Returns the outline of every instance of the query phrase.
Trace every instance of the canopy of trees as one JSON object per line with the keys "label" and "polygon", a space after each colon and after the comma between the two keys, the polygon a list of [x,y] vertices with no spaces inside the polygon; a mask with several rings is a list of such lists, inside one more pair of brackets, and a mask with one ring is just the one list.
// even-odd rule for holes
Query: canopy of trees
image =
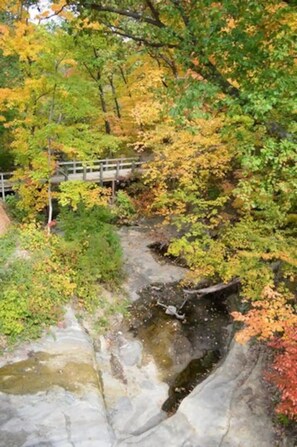
{"label": "canopy of trees", "polygon": [[[212,283],[240,281],[245,312],[234,313],[234,318],[246,324],[237,339],[243,342],[254,336],[266,340],[279,352],[269,377],[280,390],[279,412],[297,419],[296,365],[297,359],[296,272],[297,268],[296,245],[297,202],[296,99],[297,84],[295,39],[297,27],[296,1],[292,0],[224,0],[220,1],[198,0],[73,0],[49,2],[48,10],[42,9],[42,1],[1,1],[0,82],[0,114],[1,168],[14,162],[18,182],[19,206],[31,217],[46,207],[51,208],[52,198],[66,193],[52,190],[49,180],[58,159],[76,158],[89,160],[102,156],[135,152],[149,154],[152,160],[147,166],[145,181],[150,193],[146,195],[146,209],[163,216],[179,228],[182,236],[170,244],[169,253],[184,258],[191,270],[187,280],[194,285],[206,280]],[[74,191],[66,187],[68,200],[79,193],[77,183]]]}

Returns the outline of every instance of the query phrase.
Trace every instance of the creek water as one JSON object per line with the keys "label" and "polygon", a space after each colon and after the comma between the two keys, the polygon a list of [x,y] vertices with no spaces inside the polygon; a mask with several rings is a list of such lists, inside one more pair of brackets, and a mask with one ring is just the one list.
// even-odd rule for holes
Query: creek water
{"label": "creek water", "polygon": [[[186,295],[179,284],[155,284],[145,288],[139,292],[140,298],[130,306],[130,317],[128,323],[128,328],[143,344],[145,352],[152,356],[159,368],[161,379],[169,384],[169,393],[168,398],[163,404],[163,410],[170,414],[175,412],[183,398],[190,393],[195,386],[206,378],[226,353],[231,331],[231,321],[224,296],[214,296],[210,295],[200,298],[193,296]],[[180,315],[185,315],[182,320],[165,313],[165,306],[174,305]]]}

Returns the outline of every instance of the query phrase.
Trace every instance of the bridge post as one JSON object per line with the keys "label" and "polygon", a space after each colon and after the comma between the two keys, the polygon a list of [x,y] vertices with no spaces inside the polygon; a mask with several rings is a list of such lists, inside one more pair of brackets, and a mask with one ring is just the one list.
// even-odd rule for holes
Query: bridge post
{"label": "bridge post", "polygon": [[5,174],[1,173],[1,185],[2,199],[4,203],[5,201],[5,190],[4,179],[4,175]]}
{"label": "bridge post", "polygon": [[73,174],[76,174],[76,160],[74,160],[73,163]]}
{"label": "bridge post", "polygon": [[83,181],[86,181],[87,175],[87,170],[85,165],[83,168]]}
{"label": "bridge post", "polygon": [[115,186],[116,182],[115,180],[112,180],[112,203],[113,203],[115,199],[116,185]]}
{"label": "bridge post", "polygon": [[116,172],[116,180],[118,180],[120,168],[120,163],[121,162],[117,161]]}
{"label": "bridge post", "polygon": [[100,166],[100,186],[103,186],[103,164],[101,161]]}

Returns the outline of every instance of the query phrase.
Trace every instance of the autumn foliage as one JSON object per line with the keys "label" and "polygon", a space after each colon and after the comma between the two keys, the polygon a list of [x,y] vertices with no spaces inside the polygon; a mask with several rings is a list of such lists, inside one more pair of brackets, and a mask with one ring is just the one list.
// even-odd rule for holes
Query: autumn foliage
{"label": "autumn foliage", "polygon": [[236,340],[241,343],[245,343],[252,337],[256,337],[261,340],[268,342],[268,345],[276,351],[275,359],[269,371],[265,375],[266,379],[274,384],[280,390],[280,402],[276,407],[276,412],[287,416],[292,419],[297,419],[297,316],[293,305],[291,304],[293,297],[292,295],[286,296],[275,291],[271,287],[267,286],[262,293],[261,299],[251,303],[252,308],[245,314],[237,312],[232,313],[233,317],[236,321],[244,323],[244,328],[237,333]]}
{"label": "autumn foliage", "polygon": [[[296,367],[296,324],[295,289],[297,270],[296,225],[297,221],[296,84],[295,40],[297,19],[293,1],[266,0],[252,1],[226,0],[219,2],[188,0],[175,1],[115,0],[97,2],[52,0],[32,21],[27,2],[1,0],[0,63],[3,69],[0,73],[0,143],[13,159],[19,208],[30,222],[42,213],[50,213],[53,199],[79,216],[82,202],[88,211],[108,203],[109,192],[94,184],[62,183],[60,188],[53,187],[50,180],[59,160],[93,160],[97,158],[138,154],[148,160],[136,203],[147,212],[161,215],[167,223],[175,225],[180,235],[169,244],[169,253],[183,258],[190,271],[185,281],[195,285],[202,280],[210,283],[240,281],[242,300],[246,311],[232,314],[243,326],[237,337],[241,343],[255,337],[270,344],[277,353],[269,378],[280,389],[281,401],[276,410],[296,419]],[[122,208],[130,209],[130,199],[122,196]],[[32,0],[30,6],[42,3]]]}
{"label": "autumn foliage", "polygon": [[270,372],[265,375],[267,379],[276,385],[280,392],[280,401],[276,408],[277,413],[286,415],[292,419],[297,420],[297,324],[287,328],[286,329],[284,335],[280,338],[275,339],[268,344],[273,348],[276,349],[278,353],[275,359]]}

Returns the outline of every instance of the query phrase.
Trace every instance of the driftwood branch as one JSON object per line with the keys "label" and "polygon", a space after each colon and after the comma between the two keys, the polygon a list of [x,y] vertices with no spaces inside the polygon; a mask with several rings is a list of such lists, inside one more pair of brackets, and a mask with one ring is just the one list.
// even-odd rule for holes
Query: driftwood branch
{"label": "driftwood branch", "polygon": [[168,305],[168,306],[162,303],[158,300],[156,304],[164,308],[165,308],[165,312],[167,315],[174,316],[178,319],[184,320],[183,319],[185,318],[185,314],[179,314],[177,309],[176,307],[172,305]]}
{"label": "driftwood branch", "polygon": [[195,289],[183,289],[183,291],[187,294],[195,294],[201,296],[207,295],[207,294],[219,292],[226,289],[231,287],[237,284],[240,284],[240,280],[239,278],[235,278],[235,279],[227,283],[221,283],[211,286],[205,288]]}

